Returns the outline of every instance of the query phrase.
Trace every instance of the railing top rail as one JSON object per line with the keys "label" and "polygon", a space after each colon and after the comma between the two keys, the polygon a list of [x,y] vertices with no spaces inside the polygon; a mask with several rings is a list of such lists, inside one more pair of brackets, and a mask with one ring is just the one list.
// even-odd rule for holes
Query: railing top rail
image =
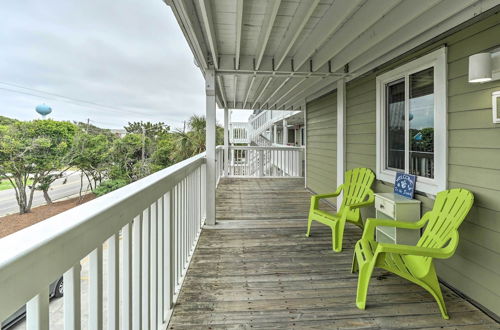
{"label": "railing top rail", "polygon": [[250,124],[247,122],[239,122],[231,121],[230,123],[235,126],[247,126]]}
{"label": "railing top rail", "polygon": [[[282,145],[284,146],[229,146],[228,149],[249,150],[303,150],[304,148],[305,147],[289,146]],[[215,148],[217,149],[224,149],[225,147],[226,146],[220,145]]]}
{"label": "railing top rail", "polygon": [[140,214],[150,205],[156,201],[190,173],[206,162],[205,153],[202,153],[146,177],[101,197],[66,211],[1,239],[0,240],[0,320],[3,320],[56,279],[64,272],[77,263],[107,239],[131,221],[133,216]]}

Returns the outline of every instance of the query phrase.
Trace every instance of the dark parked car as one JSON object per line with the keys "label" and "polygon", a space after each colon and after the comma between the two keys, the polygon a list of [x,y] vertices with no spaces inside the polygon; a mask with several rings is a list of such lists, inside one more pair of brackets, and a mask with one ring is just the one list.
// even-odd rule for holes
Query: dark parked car
{"label": "dark parked car", "polygon": [[[1,329],[3,330],[8,329],[24,318],[26,315],[26,305],[24,305],[14,313],[1,323]],[[58,298],[63,296],[63,277],[60,277],[58,280],[50,284],[49,289],[49,298]]]}

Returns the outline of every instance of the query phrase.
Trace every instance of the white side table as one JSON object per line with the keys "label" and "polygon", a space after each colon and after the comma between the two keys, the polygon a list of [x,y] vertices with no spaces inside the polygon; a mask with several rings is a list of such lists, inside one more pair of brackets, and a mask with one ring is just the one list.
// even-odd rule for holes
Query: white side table
{"label": "white side table", "polygon": [[[376,218],[385,219],[390,219],[407,222],[417,222],[421,217],[420,213],[421,205],[421,201],[414,199],[410,199],[391,193],[375,193],[375,200]],[[376,241],[386,243],[393,243],[400,244],[415,245],[420,237],[420,231],[418,230],[403,229],[399,228],[378,226],[376,229]]]}

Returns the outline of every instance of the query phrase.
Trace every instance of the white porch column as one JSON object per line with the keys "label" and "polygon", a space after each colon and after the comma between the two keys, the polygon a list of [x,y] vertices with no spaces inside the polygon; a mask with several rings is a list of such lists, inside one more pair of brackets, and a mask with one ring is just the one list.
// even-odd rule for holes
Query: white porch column
{"label": "white porch column", "polygon": [[278,143],[278,136],[277,131],[278,133],[277,125],[273,125],[273,140],[272,142],[276,144]]}
{"label": "white porch column", "polygon": [[228,167],[229,143],[229,111],[226,107],[226,109],[224,109],[224,175],[228,176],[228,171],[229,165]]}
{"label": "white porch column", "polygon": [[282,138],[283,136],[282,143],[283,145],[287,145],[288,143],[288,129],[287,120],[285,119],[283,119],[283,131]]}
{"label": "white porch column", "polygon": [[[345,80],[340,78],[337,82],[337,186],[344,183],[344,173],[346,169],[345,160],[345,127],[346,105]],[[342,194],[337,197],[337,206],[340,206],[342,202]]]}
{"label": "white porch column", "polygon": [[206,166],[206,223],[209,225],[215,225],[215,214],[216,166],[216,107],[215,84],[215,74],[214,70],[207,70],[205,78],[206,88]]}

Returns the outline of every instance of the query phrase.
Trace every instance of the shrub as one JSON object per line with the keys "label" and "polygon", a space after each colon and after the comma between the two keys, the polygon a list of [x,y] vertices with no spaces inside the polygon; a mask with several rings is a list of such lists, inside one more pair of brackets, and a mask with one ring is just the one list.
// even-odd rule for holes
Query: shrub
{"label": "shrub", "polygon": [[98,197],[120,188],[128,184],[129,183],[125,180],[121,179],[117,179],[113,180],[107,180],[102,182],[98,187],[93,190],[93,193]]}

